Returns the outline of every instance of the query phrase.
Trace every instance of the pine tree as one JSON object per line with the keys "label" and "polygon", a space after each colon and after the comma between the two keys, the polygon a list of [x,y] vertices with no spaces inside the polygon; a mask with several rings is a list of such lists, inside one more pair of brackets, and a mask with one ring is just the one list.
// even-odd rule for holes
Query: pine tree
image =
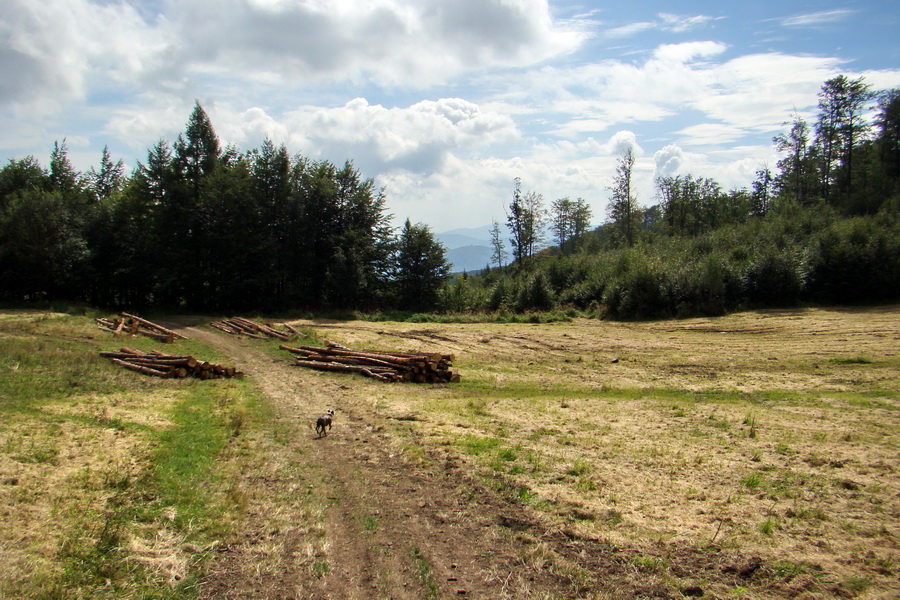
{"label": "pine tree", "polygon": [[93,194],[97,200],[104,200],[108,198],[115,192],[121,189],[124,182],[124,164],[121,158],[118,162],[113,163],[109,153],[108,146],[104,146],[101,158],[100,170],[96,171],[92,167],[88,174],[88,179],[90,183]]}
{"label": "pine tree", "polygon": [[446,259],[446,251],[443,245],[435,239],[428,226],[420,223],[413,225],[407,218],[400,233],[397,248],[397,295],[399,308],[410,310],[432,310],[437,302],[440,289],[449,272],[449,265]]}

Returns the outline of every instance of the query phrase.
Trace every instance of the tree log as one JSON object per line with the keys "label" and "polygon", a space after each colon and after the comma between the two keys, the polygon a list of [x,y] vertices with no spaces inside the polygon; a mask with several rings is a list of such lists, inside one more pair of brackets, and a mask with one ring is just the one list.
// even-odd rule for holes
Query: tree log
{"label": "tree log", "polygon": [[129,370],[135,371],[147,375],[162,377],[167,377],[167,372],[135,364],[118,359],[112,359],[113,362]]}
{"label": "tree log", "polygon": [[188,339],[184,336],[150,321],[146,320],[131,314],[121,311],[120,316],[131,319],[134,322],[139,323],[153,330],[155,330],[161,333],[171,335],[176,339]]}

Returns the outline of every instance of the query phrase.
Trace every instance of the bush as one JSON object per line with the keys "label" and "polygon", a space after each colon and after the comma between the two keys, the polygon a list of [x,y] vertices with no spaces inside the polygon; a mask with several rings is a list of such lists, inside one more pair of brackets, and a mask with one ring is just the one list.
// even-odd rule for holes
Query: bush
{"label": "bush", "polygon": [[813,301],[826,303],[858,303],[895,299],[900,280],[900,235],[890,228],[880,224],[874,218],[860,218],[847,221],[837,222],[814,238],[812,242],[809,263],[809,281],[807,295]]}
{"label": "bush", "polygon": [[553,295],[547,283],[543,273],[539,272],[525,284],[521,286],[517,295],[516,303],[515,307],[518,312],[524,312],[530,310],[546,311],[551,309],[554,305]]}
{"label": "bush", "polygon": [[671,303],[663,291],[669,285],[665,275],[644,259],[632,257],[629,261],[631,269],[624,271],[607,286],[604,292],[603,299],[608,308],[610,317],[622,319],[647,319],[665,317],[671,314]]}
{"label": "bush", "polygon": [[804,288],[804,282],[800,252],[792,248],[781,250],[770,248],[755,257],[751,262],[744,276],[744,284],[747,300],[754,305],[770,307],[795,305],[799,300]]}

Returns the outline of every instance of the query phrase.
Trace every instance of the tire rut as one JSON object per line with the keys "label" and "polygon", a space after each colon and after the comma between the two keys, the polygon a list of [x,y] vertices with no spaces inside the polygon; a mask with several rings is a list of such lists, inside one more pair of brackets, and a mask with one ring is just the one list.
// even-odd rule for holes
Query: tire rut
{"label": "tire rut", "polygon": [[[504,500],[467,475],[463,464],[448,452],[435,454],[415,463],[403,457],[404,437],[402,426],[379,414],[374,404],[363,397],[370,383],[345,385],[336,377],[292,367],[287,356],[283,362],[266,355],[249,342],[189,327],[185,333],[224,353],[252,379],[270,403],[300,470],[311,475],[302,483],[324,503],[322,556],[316,556],[312,572],[308,560],[290,559],[310,553],[309,544],[297,531],[272,532],[263,512],[249,506],[247,522],[236,543],[226,545],[203,583],[203,598],[342,599],[505,598],[526,597],[539,590],[566,595],[567,582],[526,564],[520,542],[498,523],[528,521],[521,507]],[[278,547],[285,555],[276,573],[264,574],[252,564],[265,548]],[[315,437],[310,421],[328,407],[336,411],[334,427],[324,438]],[[290,478],[274,477],[266,483],[272,494],[300,485]]]}

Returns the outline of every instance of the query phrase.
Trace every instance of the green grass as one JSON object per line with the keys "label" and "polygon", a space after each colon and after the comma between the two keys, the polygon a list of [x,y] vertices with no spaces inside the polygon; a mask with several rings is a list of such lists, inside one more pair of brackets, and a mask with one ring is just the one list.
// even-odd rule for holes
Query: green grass
{"label": "green grass", "polygon": [[435,599],[439,598],[439,588],[433,577],[431,566],[421,550],[417,547],[413,547],[410,552],[417,573],[421,584],[424,590],[426,598]]}
{"label": "green grass", "polygon": [[467,434],[460,439],[458,443],[467,454],[474,456],[478,456],[495,450],[500,446],[501,442],[499,439],[493,438],[482,437],[470,434]]}
{"label": "green grass", "polygon": [[378,531],[380,525],[379,518],[374,515],[367,515],[362,518],[362,525],[364,530],[368,533],[374,533]]}
{"label": "green grass", "polygon": [[176,508],[176,522],[180,527],[192,522],[205,524],[214,521],[215,513],[219,510],[206,488],[211,484],[215,487],[216,474],[214,468],[217,458],[232,434],[229,424],[215,409],[215,403],[221,392],[219,388],[196,383],[174,409],[171,415],[173,426],[160,431],[156,439],[158,448],[151,461],[155,465],[152,486],[161,497],[160,506]]}
{"label": "green grass", "polygon": [[836,364],[844,365],[863,364],[872,364],[872,360],[866,357],[862,356],[856,356],[854,357],[845,357],[830,359],[829,362]]}
{"label": "green grass", "polygon": [[740,481],[741,485],[750,490],[756,490],[762,487],[764,480],[764,474],[757,472],[752,472],[742,477]]}
{"label": "green grass", "polygon": [[765,520],[759,527],[760,532],[765,535],[771,535],[778,526],[776,520],[770,517]]}
{"label": "green grass", "polygon": [[[41,551],[39,545],[19,549],[18,556],[33,566],[0,583],[0,597],[57,598],[150,598],[181,600],[196,597],[197,578],[209,552],[200,552],[184,557],[184,570],[174,582],[137,562],[129,545],[133,539],[156,541],[161,533],[172,539],[173,555],[182,542],[204,547],[228,530],[226,514],[236,507],[225,477],[219,469],[224,448],[246,430],[256,426],[264,409],[249,382],[235,380],[210,382],[164,380],[145,377],[118,368],[99,356],[97,351],[126,345],[145,350],[160,347],[157,342],[136,338],[123,341],[96,330],[91,319],[75,316],[20,313],[0,318],[0,454],[17,463],[31,467],[36,477],[51,476],[64,466],[77,468],[70,476],[56,480],[55,489],[37,490],[23,501],[49,503],[52,519],[39,530],[47,547],[56,547],[53,556]],[[103,456],[104,440],[111,440],[110,432],[123,435],[131,446],[127,454],[140,468]],[[165,348],[219,362],[220,356],[197,342],[182,342]],[[132,415],[148,415],[148,421],[135,422]]]}

